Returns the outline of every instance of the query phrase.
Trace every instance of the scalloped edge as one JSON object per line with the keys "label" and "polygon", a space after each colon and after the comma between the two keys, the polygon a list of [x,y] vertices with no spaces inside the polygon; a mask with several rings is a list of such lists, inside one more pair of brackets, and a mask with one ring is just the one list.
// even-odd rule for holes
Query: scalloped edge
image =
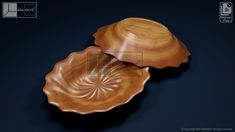
{"label": "scalloped edge", "polygon": [[[72,112],[84,115],[99,112],[105,112],[110,110],[118,106],[126,104],[135,96],[144,90],[144,87],[148,79],[150,78],[149,67],[142,68],[145,73],[143,78],[142,87],[138,91],[134,93],[128,98],[124,101],[121,101],[121,102],[111,106],[105,109],[96,109],[85,112],[84,111],[80,111],[76,109],[72,109],[66,108],[57,101],[52,101],[54,100],[50,99],[50,91],[46,89],[47,84],[51,84],[50,83],[48,80],[51,75],[52,74],[56,73],[56,75],[59,71],[58,70],[60,67],[62,65],[68,62],[68,61],[72,61],[72,56],[78,54],[83,55],[87,53],[87,51],[88,51],[93,48],[101,48],[97,46],[89,46],[89,47],[81,51],[75,52],[70,53],[65,59],[60,61],[56,63],[51,71],[45,76],[46,84],[44,85],[43,92],[47,97],[47,100],[49,104],[56,106],[62,111],[65,112]],[[102,50],[101,51],[102,53]]]}

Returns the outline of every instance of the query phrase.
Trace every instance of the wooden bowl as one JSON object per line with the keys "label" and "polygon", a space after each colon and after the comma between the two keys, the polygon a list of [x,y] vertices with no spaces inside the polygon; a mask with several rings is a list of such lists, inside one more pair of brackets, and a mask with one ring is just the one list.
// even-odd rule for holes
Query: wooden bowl
{"label": "wooden bowl", "polygon": [[94,112],[102,112],[107,111],[115,107],[126,103],[130,101],[134,96],[142,91],[146,82],[150,76],[147,68],[140,68],[135,65],[128,63],[122,62],[111,56],[103,53],[99,47],[95,46],[91,46],[86,49],[82,51],[78,52],[74,52],[70,54],[67,58],[55,64],[54,68],[50,73],[46,75],[46,83],[43,90],[46,95],[47,95],[49,103],[58,106],[62,111],[77,112],[75,113],[86,114]]}
{"label": "wooden bowl", "polygon": [[110,54],[114,56],[121,61],[131,62],[141,67],[145,66],[149,66],[157,68],[172,67],[178,67],[182,63],[188,62],[188,56],[190,56],[190,52],[189,52],[184,44],[178,39],[163,25],[157,22],[150,20],[142,18],[127,18],[121,21],[99,28],[97,32],[92,35],[95,37],[95,44],[101,47],[104,52]]}

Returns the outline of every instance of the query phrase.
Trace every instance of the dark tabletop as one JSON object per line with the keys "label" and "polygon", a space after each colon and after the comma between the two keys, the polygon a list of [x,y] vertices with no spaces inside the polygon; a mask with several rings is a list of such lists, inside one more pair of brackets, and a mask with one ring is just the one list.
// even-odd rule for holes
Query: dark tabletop
{"label": "dark tabletop", "polygon": [[[223,24],[219,22],[219,1],[212,0],[207,2],[198,0],[190,1],[186,0],[176,1],[157,1],[151,2],[146,0],[141,2],[135,1],[105,1],[101,0],[96,2],[74,0],[70,1],[62,0],[60,1],[54,0],[48,1],[38,1],[38,19],[6,19],[0,18],[0,55],[1,63],[0,90],[1,94],[0,99],[1,103],[0,108],[0,132],[54,132],[101,131],[140,131],[173,132],[183,131],[188,128],[232,128],[235,132],[235,63],[234,59],[235,55],[235,22],[228,24]],[[152,19],[162,23],[168,27],[174,34],[186,44],[192,54],[191,60],[189,64],[185,64],[176,69],[172,68],[168,68],[161,70],[150,68],[151,78],[147,83],[143,92],[132,99],[129,103],[111,110],[110,112],[92,114],[84,116],[72,113],[63,113],[56,107],[48,104],[46,96],[43,94],[42,89],[45,83],[44,77],[52,68],[56,62],[63,59],[71,52],[81,50],[93,44],[94,39],[90,36],[100,27],[122,19],[127,17],[142,17]]]}

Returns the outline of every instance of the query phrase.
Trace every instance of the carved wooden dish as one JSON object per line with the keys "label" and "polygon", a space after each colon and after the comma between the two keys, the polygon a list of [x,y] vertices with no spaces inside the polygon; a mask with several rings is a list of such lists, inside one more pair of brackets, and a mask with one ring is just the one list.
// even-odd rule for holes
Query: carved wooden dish
{"label": "carved wooden dish", "polygon": [[86,114],[94,112],[102,112],[107,111],[119,105],[124,104],[131,100],[131,98],[142,91],[144,87],[145,82],[149,79],[150,75],[149,76],[148,68],[140,68],[130,63],[121,62],[115,58],[109,55],[103,53],[100,48],[95,46],[91,46],[84,50],[79,52],[74,52],[70,54],[67,58],[57,63],[56,64],[53,69],[46,77],[46,83],[43,90],[48,97],[48,102],[59,107],[62,111],[77,112],[75,113]]}
{"label": "carved wooden dish", "polygon": [[95,38],[95,44],[101,47],[104,52],[110,54],[114,56],[121,61],[125,61],[133,63],[139,66],[151,66],[156,68],[173,67],[178,67],[180,64],[188,61],[188,57],[190,54],[185,45],[178,39],[163,25],[157,22],[151,20],[140,18],[128,18],[118,22],[102,27],[95,33],[93,35]]}

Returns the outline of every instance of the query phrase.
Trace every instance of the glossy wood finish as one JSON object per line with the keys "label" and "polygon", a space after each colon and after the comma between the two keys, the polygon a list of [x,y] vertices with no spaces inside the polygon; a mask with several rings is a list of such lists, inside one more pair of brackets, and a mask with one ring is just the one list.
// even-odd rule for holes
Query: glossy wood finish
{"label": "glossy wood finish", "polygon": [[149,79],[150,75],[149,76],[148,68],[140,68],[135,65],[128,63],[121,62],[115,58],[109,55],[103,53],[99,47],[95,46],[91,46],[86,49],[82,51],[78,52],[71,53],[67,58],[57,63],[53,69],[50,73],[46,75],[46,84],[43,90],[48,97],[48,102],[59,107],[63,111],[67,111],[74,112],[82,114],[86,114],[94,112],[102,112],[107,111],[119,105],[127,103],[134,96],[142,91],[144,87],[145,82]]}
{"label": "glossy wood finish", "polygon": [[188,56],[190,56],[190,52],[189,52],[184,44],[178,39],[163,25],[157,22],[151,20],[140,18],[128,18],[118,22],[102,27],[95,33],[93,35],[95,38],[95,44],[101,47],[104,52],[110,54],[114,56],[119,60],[133,63],[141,67],[146,66],[151,66],[156,68],[173,67],[178,67],[182,63],[188,62]]}

